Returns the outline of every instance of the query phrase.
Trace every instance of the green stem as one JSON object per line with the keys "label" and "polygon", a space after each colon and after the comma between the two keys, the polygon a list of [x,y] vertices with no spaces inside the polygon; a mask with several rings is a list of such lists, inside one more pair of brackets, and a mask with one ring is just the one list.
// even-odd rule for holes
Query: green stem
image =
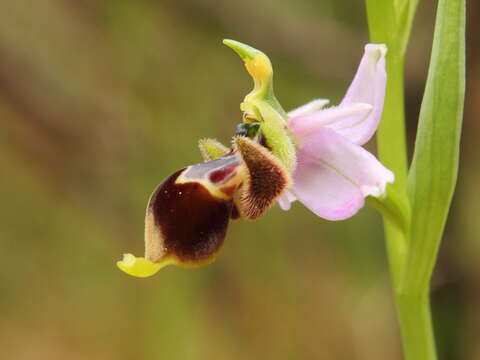
{"label": "green stem", "polygon": [[[399,231],[403,233],[404,237],[409,236],[410,227],[411,213],[409,201],[398,193],[389,185],[387,188],[387,193],[384,199],[371,196],[367,197],[367,203],[371,206],[376,209],[394,225],[398,228]],[[407,250],[408,245],[406,242],[401,244],[401,247]],[[405,254],[402,256],[406,256],[406,252]]]}
{"label": "green stem", "polygon": [[[405,232],[384,212],[384,224],[388,258],[394,286],[398,320],[400,327],[405,360],[436,360],[434,337],[432,326],[428,296],[428,289],[420,289],[420,295],[410,289],[402,289],[403,278],[407,267],[410,235],[409,226]],[[389,49],[389,58],[387,62],[388,85],[383,118],[377,134],[379,157],[386,166],[394,171],[396,178],[392,188],[400,198],[407,199],[406,193],[407,175],[407,155],[405,130],[403,65],[404,60],[399,47],[392,45]]]}
{"label": "green stem", "polygon": [[406,191],[407,173],[407,155],[404,106],[404,83],[403,76],[404,62],[403,57],[394,45],[389,45],[387,57],[387,71],[388,77],[386,95],[383,116],[378,129],[377,137],[379,157],[386,167],[392,170],[395,174],[395,181],[392,188],[403,195]]}
{"label": "green stem", "polygon": [[394,288],[396,292],[401,290],[402,278],[405,271],[405,266],[407,262],[408,249],[407,245],[408,238],[403,231],[398,228],[395,223],[391,222],[388,217],[384,216],[383,218],[387,252],[389,266]]}
{"label": "green stem", "polygon": [[[391,200],[393,195],[398,198],[406,199],[407,167],[407,157],[405,127],[404,102],[403,57],[396,46],[388,43],[387,67],[388,80],[383,114],[377,134],[378,151],[380,160],[395,173],[395,182],[389,186],[389,192],[387,198]],[[387,251],[394,288],[399,288],[407,255],[408,239],[407,235],[409,226],[408,221],[400,228],[397,222],[392,221],[388,211],[383,211],[385,236],[386,237]],[[406,216],[410,217],[409,210]]]}
{"label": "green stem", "polygon": [[433,334],[429,298],[428,293],[418,294],[410,293],[406,294],[400,293],[396,293],[396,302],[400,325],[401,334],[403,342],[405,360],[436,360],[435,342]]}
{"label": "green stem", "polygon": [[377,209],[383,215],[388,258],[395,289],[399,292],[402,282],[402,277],[404,276],[408,249],[408,237],[410,230],[410,225],[411,213],[408,200],[404,197],[400,196],[390,184],[387,189],[387,195],[384,199],[372,197],[368,197],[367,201],[369,205]]}
{"label": "green stem", "polygon": [[[382,119],[377,134],[378,151],[380,160],[396,174],[395,182],[391,186],[386,200],[372,204],[381,210],[383,216],[388,260],[395,292],[395,299],[398,319],[400,327],[405,360],[436,360],[436,354],[428,294],[428,288],[418,290],[411,288],[407,289],[402,286],[408,263],[410,243],[410,204],[407,197],[407,178],[408,168],[405,123],[404,98],[404,57],[405,47],[409,34],[409,26],[401,33],[398,28],[396,11],[393,1],[384,1],[366,0],[371,38],[373,42],[386,43],[388,47],[387,62],[387,72],[388,76],[387,89]],[[415,4],[409,13],[410,18],[405,20],[405,24],[410,25],[414,15]],[[387,199],[393,195],[402,201]],[[396,213],[396,220],[392,219],[392,213]],[[402,213],[407,219],[397,217]],[[400,211],[403,207],[407,211]]]}

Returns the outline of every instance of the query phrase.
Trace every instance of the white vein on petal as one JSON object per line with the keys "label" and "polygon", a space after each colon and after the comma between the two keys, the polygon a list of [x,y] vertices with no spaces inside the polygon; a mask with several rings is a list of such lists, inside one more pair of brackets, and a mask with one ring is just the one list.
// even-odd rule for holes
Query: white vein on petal
{"label": "white vein on petal", "polygon": [[290,118],[292,118],[307,115],[322,109],[331,102],[330,101],[329,99],[315,99],[303,105],[288,112],[289,119]]}
{"label": "white vein on petal", "polygon": [[[316,162],[330,168],[346,180],[361,190],[363,197],[372,196],[378,198],[382,197],[386,191],[386,187],[387,183],[394,183],[394,175],[392,171],[384,167],[388,175],[384,181],[380,181],[374,185],[370,185],[360,184],[356,181],[348,176],[343,172],[335,166],[328,162],[320,158],[315,157],[309,154],[305,153],[305,154],[311,161]],[[291,190],[294,195],[294,185]]]}

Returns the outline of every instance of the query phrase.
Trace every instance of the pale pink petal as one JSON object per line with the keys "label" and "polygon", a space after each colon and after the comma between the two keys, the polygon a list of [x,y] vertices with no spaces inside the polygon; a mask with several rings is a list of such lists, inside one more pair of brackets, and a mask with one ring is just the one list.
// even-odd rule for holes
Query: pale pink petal
{"label": "pale pink petal", "polygon": [[385,60],[386,46],[379,44],[366,44],[365,51],[355,76],[344,98],[339,106],[306,113],[302,112],[298,113],[293,112],[294,116],[289,113],[291,120],[289,126],[296,136],[302,136],[310,133],[322,127],[327,127],[333,129],[353,142],[359,145],[363,145],[372,137],[376,130],[382,114],[385,94],[386,80]]}
{"label": "pale pink petal", "polygon": [[321,109],[329,103],[329,99],[315,99],[287,113],[290,118],[294,118],[294,117],[306,115]]}
{"label": "pale pink petal", "polygon": [[336,169],[336,171],[356,185],[359,186],[364,196],[370,195],[377,197],[382,196],[385,192],[386,184],[393,182],[394,176],[392,172],[386,168],[378,161],[374,155],[328,128],[325,128],[302,138],[300,148],[301,151],[311,156],[329,166]]}
{"label": "pale pink petal", "polygon": [[339,107],[356,103],[364,103],[371,104],[373,107],[371,114],[361,122],[353,124],[346,124],[340,128],[337,128],[337,131],[359,145],[366,143],[372,137],[378,126],[382,114],[385,95],[387,76],[385,66],[385,58],[387,50],[385,44],[367,44],[362,58],[356,74]]}
{"label": "pale pink petal", "polygon": [[305,136],[301,140],[300,149],[297,154],[297,166],[294,176],[294,185],[291,191],[303,204],[319,216],[331,220],[342,220],[352,216],[364,205],[364,197],[369,196],[379,197],[383,195],[387,184],[394,181],[394,174],[387,169],[369,152],[328,128],[324,128]]}
{"label": "pale pink petal", "polygon": [[386,82],[385,57],[387,50],[386,46],[383,44],[367,44],[364,50],[364,54],[361,60],[355,76],[340,105],[342,105],[356,102],[360,102],[373,104],[375,102],[376,86],[384,87]]}
{"label": "pale pink petal", "polygon": [[357,213],[364,205],[364,198],[360,188],[338,173],[335,169],[300,151],[298,154],[298,162],[294,177],[294,186],[292,191],[298,199],[309,209],[317,215],[328,220],[335,221],[347,219]]}
{"label": "pale pink petal", "polygon": [[286,190],[284,194],[280,196],[277,200],[279,205],[281,209],[287,211],[290,209],[291,205],[291,203],[297,200],[297,199],[290,190]]}
{"label": "pale pink petal", "polygon": [[356,103],[343,106],[329,108],[309,114],[292,118],[289,124],[290,130],[297,136],[304,136],[324,127],[332,128],[338,132],[341,133],[342,128],[347,124],[353,124],[362,122],[372,113],[372,105],[364,103]]}

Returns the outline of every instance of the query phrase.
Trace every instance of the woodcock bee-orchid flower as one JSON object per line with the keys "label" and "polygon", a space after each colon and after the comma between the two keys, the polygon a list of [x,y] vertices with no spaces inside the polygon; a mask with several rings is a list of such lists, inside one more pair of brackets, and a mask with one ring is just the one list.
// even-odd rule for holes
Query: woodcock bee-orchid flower
{"label": "woodcock bee-orchid flower", "polygon": [[353,83],[339,107],[323,110],[326,101],[314,101],[287,115],[275,97],[272,82],[273,70],[269,59],[265,54],[247,45],[231,40],[223,41],[243,59],[247,70],[254,80],[254,88],[245,98],[240,107],[243,113],[243,121],[238,127],[230,148],[212,139],[202,139],[199,144],[204,162],[181,169],[170,176],[153,192],[147,206],[145,221],[145,256],[139,258],[127,253],[117,264],[120,269],[133,276],[142,277],[150,276],[166,265],[173,264],[188,267],[194,267],[212,262],[222,246],[230,219],[242,218],[254,220],[261,216],[277,199],[285,210],[297,198],[318,215],[334,221],[352,216],[361,207],[366,196],[382,196],[387,182],[393,181],[393,174],[379,163],[375,157],[359,146],[367,141],[374,133],[381,115],[386,82],[384,66],[385,47],[369,45]]}

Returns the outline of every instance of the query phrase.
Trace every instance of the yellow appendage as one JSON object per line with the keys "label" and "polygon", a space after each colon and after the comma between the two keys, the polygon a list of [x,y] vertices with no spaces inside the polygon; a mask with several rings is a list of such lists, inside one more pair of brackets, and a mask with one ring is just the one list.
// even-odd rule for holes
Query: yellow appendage
{"label": "yellow appendage", "polygon": [[156,273],[163,267],[170,264],[171,262],[167,260],[157,263],[155,263],[142,257],[136,257],[131,254],[124,254],[123,259],[117,262],[118,268],[127,274],[136,277],[143,278],[152,276]]}

